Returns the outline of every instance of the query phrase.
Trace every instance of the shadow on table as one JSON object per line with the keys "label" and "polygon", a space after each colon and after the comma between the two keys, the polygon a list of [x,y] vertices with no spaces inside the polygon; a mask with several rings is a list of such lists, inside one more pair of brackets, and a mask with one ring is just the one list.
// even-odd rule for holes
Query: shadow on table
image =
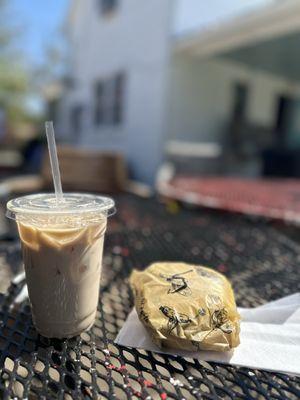
{"label": "shadow on table", "polygon": [[[0,338],[0,368],[1,372],[0,383],[0,397],[5,399],[3,395],[5,388],[19,398],[26,398],[30,392],[30,399],[45,397],[46,398],[55,398],[62,389],[66,394],[76,390],[76,381],[83,373],[77,361],[82,359],[82,350],[86,344],[86,350],[90,350],[87,345],[90,338],[88,333],[72,339],[64,340],[46,338],[39,335],[33,326],[28,299],[13,307],[8,306],[12,303],[12,298],[18,295],[20,288],[12,284],[7,295],[0,294],[1,309],[0,314],[1,321]],[[83,395],[92,398],[89,394],[89,387],[82,382],[78,390]]]}

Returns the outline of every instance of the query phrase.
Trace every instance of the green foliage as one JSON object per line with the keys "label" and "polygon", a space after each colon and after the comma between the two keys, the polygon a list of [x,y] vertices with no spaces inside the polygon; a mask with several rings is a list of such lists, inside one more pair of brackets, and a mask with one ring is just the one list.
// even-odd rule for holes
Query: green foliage
{"label": "green foliage", "polygon": [[16,40],[19,34],[19,29],[15,26],[10,14],[9,3],[7,0],[0,0],[0,108],[4,110],[8,119],[8,123],[18,121],[24,117],[23,105],[24,103],[24,97],[28,89],[28,77],[26,72],[22,65],[16,46]]}

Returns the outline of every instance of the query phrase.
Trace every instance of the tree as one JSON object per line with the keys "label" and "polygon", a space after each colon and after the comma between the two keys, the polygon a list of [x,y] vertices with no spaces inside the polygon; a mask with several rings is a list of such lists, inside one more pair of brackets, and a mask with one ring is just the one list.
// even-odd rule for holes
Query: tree
{"label": "tree", "polygon": [[26,95],[28,88],[28,75],[25,69],[22,65],[22,61],[16,45],[16,41],[20,33],[19,27],[14,26],[13,19],[10,14],[9,4],[7,0],[0,0],[0,109],[1,113],[5,115],[6,127],[13,129],[14,124],[20,122],[26,115],[24,108],[24,96]]}

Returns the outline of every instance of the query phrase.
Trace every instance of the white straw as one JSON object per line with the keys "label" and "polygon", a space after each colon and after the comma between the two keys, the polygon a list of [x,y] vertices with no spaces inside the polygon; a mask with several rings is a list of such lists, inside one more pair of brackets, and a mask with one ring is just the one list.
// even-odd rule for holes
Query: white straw
{"label": "white straw", "polygon": [[52,121],[46,121],[45,124],[46,134],[48,143],[48,147],[49,153],[52,172],[52,174],[54,186],[57,202],[59,202],[63,200],[63,195],[61,181],[57,152],[53,123]]}

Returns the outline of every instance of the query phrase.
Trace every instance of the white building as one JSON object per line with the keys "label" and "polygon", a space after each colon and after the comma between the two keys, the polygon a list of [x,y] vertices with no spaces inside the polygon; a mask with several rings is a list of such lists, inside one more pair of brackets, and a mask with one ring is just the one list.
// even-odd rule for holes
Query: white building
{"label": "white building", "polygon": [[172,146],[180,149],[181,143],[229,143],[235,147],[237,138],[228,136],[233,117],[247,121],[248,129],[238,146],[249,145],[249,135],[255,146],[260,143],[266,146],[274,141],[273,126],[283,126],[282,113],[289,114],[288,122],[284,121],[284,135],[293,138],[300,130],[300,113],[295,112],[300,91],[300,2],[296,0],[265,1],[261,0],[245,0],[237,7],[238,1],[212,0],[208,3],[195,0],[73,0],[67,24],[70,45],[69,78],[56,114],[56,127],[62,141],[71,142],[85,147],[119,151],[125,154],[132,176],[141,181],[152,183],[158,168],[165,157],[165,150],[172,141]]}

